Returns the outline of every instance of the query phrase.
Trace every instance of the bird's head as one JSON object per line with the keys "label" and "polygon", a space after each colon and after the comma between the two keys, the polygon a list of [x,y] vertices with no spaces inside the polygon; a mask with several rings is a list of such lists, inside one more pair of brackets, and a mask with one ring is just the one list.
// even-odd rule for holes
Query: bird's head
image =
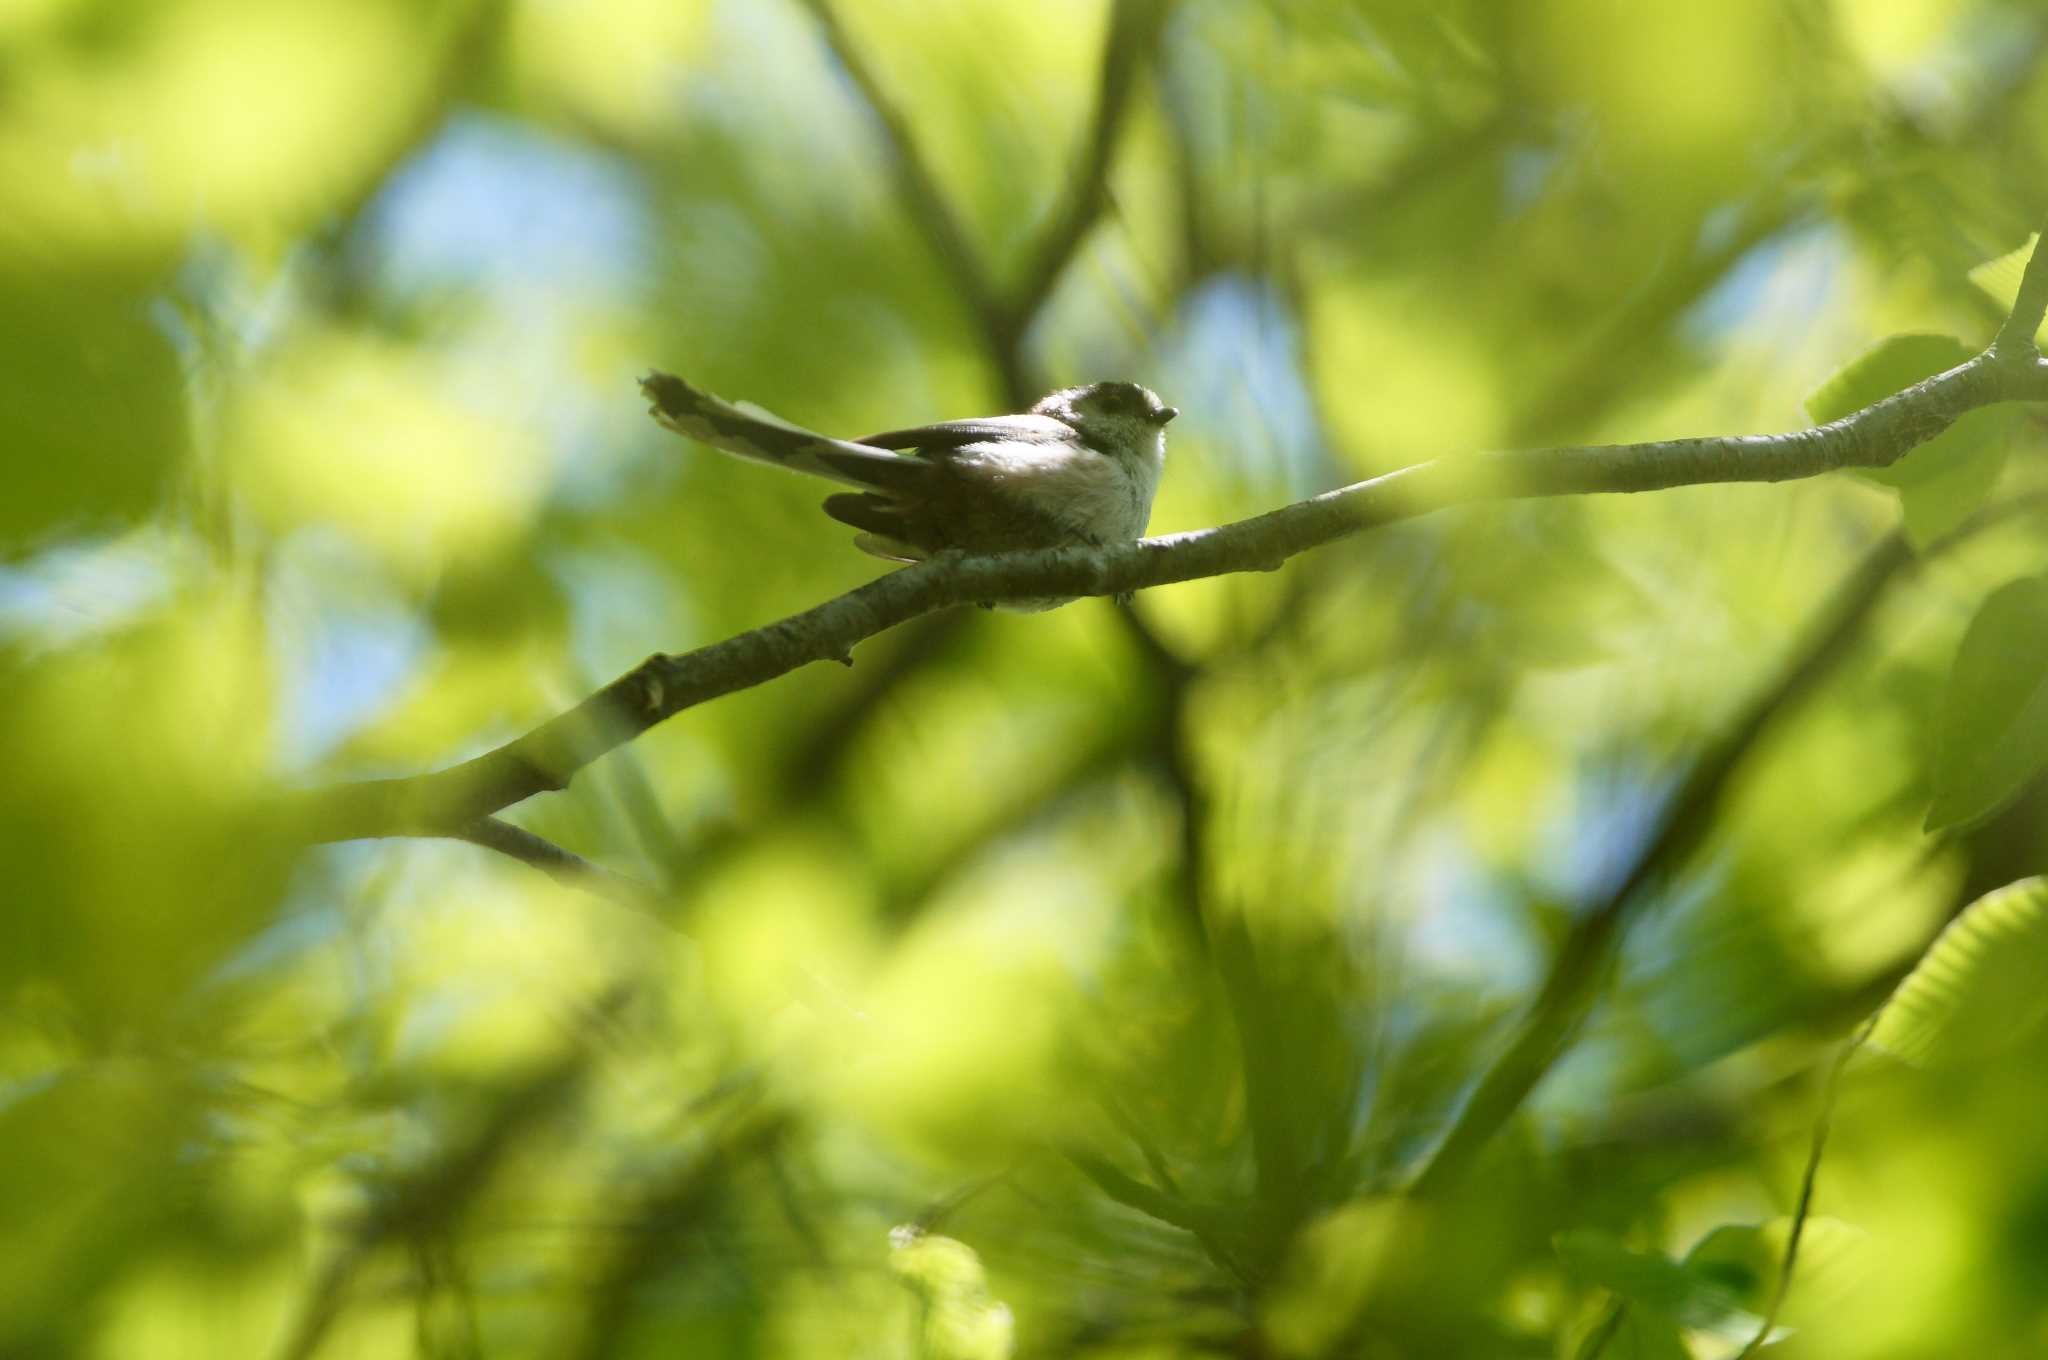
{"label": "bird's head", "polygon": [[1032,407],[1032,413],[1052,417],[1070,426],[1089,443],[1110,453],[1134,453],[1154,449],[1165,425],[1179,415],[1177,408],[1164,404],[1156,394],[1139,384],[1125,381],[1105,381],[1065,389],[1049,394]]}

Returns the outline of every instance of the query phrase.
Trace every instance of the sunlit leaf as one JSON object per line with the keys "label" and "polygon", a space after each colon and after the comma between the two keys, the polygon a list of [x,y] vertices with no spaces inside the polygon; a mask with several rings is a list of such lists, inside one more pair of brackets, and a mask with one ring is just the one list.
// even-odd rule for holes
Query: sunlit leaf
{"label": "sunlit leaf", "polygon": [[170,340],[150,314],[146,292],[106,288],[89,279],[31,281],[0,274],[0,331],[8,377],[0,385],[0,429],[5,435],[5,490],[0,492],[0,552],[66,529],[99,529],[135,518],[158,500],[185,453],[187,434],[183,374]]}
{"label": "sunlit leaf", "polygon": [[1388,1266],[1404,1246],[1424,1230],[1423,1216],[1413,1205],[1389,1198],[1361,1199],[1334,1210],[1305,1229],[1291,1246],[1282,1275],[1265,1298],[1263,1323],[1266,1333],[1282,1355],[1303,1357],[1327,1354],[1378,1288],[1384,1287]]}
{"label": "sunlit leaf", "polygon": [[602,0],[572,5],[540,3],[513,6],[508,44],[515,77],[530,88],[537,104],[561,103],[577,116],[620,136],[650,136],[670,114],[671,91],[704,44],[711,6],[703,0]]}
{"label": "sunlit leaf", "polygon": [[974,1249],[955,1239],[925,1232],[913,1226],[900,1226],[891,1232],[890,1269],[917,1293],[923,1305],[922,1354],[932,1360],[1007,1360],[1014,1352],[1014,1323],[1008,1306],[990,1296],[987,1273]]}
{"label": "sunlit leaf", "polygon": [[[1792,1220],[1787,1216],[1759,1224],[1725,1225],[1707,1234],[1686,1254],[1686,1269],[1723,1287],[1745,1308],[1760,1315],[1768,1307],[1776,1289]],[[1824,1216],[1809,1216],[1803,1225],[1792,1285],[1784,1303],[1788,1315],[1794,1318],[1822,1315],[1820,1309],[1837,1304],[1860,1280],[1868,1266],[1861,1256],[1868,1235],[1850,1223]]]}
{"label": "sunlit leaf", "polygon": [[[1947,429],[1887,468],[1863,471],[1860,475],[1898,490],[1907,534],[1915,546],[1923,548],[1962,523],[1982,505],[2005,466],[2014,416],[2002,409],[1985,409],[1967,413]],[[1966,361],[1972,352],[1954,337],[1934,334],[1902,334],[1889,337],[1853,359],[1806,399],[1806,410],[1815,423],[1833,421]]]}
{"label": "sunlit leaf", "polygon": [[1979,1059],[2027,1040],[2048,1015],[2048,878],[2024,879],[1980,898],[1948,925],[1886,1003],[1868,1043],[1917,1064],[1938,1064]]}
{"label": "sunlit leaf", "polygon": [[2031,257],[2039,241],[2039,233],[2034,233],[2020,248],[1981,264],[1969,272],[1970,281],[2003,308],[2009,310],[2016,300],[2026,264]]}
{"label": "sunlit leaf", "polygon": [[1934,798],[1925,822],[1929,831],[1978,821],[2000,810],[2048,765],[2048,578],[2027,578],[2007,584],[1986,599],[1972,620],[1957,651],[1942,702],[1933,775]]}
{"label": "sunlit leaf", "polygon": [[549,471],[544,451],[528,430],[490,410],[460,401],[422,369],[426,357],[405,346],[343,332],[315,333],[250,377],[229,415],[229,463],[248,505],[279,534],[310,524],[341,530],[396,573],[409,578],[433,580],[441,571],[502,549],[535,513]]}
{"label": "sunlit leaf", "polygon": [[[1663,177],[1679,164],[1708,180],[1662,180],[1664,201],[1703,191],[1705,184],[1738,173],[1744,148],[1767,127],[1771,105],[1765,87],[1784,30],[1774,22],[1775,7],[1752,0],[1708,6],[1660,6],[1633,11],[1627,23],[1614,22],[1615,11],[1602,0],[1565,0],[1561,3],[1509,8],[1522,30],[1523,59],[1540,88],[1561,104],[1590,112],[1618,156],[1642,174]],[[1661,54],[1684,51],[1695,80],[1672,82]]]}
{"label": "sunlit leaf", "polygon": [[70,1301],[120,1273],[135,1257],[162,1250],[160,1234],[190,1182],[175,1166],[181,1146],[192,1134],[192,1082],[173,1065],[136,1060],[105,1060],[62,1069],[28,1088],[9,1090],[0,1105],[0,1192],[10,1210],[0,1217],[0,1350],[8,1354],[77,1353],[72,1347],[50,1344],[80,1322]]}
{"label": "sunlit leaf", "polygon": [[1728,1339],[1747,1339],[1761,1324],[1761,1318],[1743,1307],[1734,1292],[1712,1277],[1661,1255],[1635,1251],[1625,1247],[1609,1235],[1596,1230],[1582,1229],[1559,1233],[1553,1240],[1553,1247],[1571,1272],[1685,1328],[1706,1331]]}
{"label": "sunlit leaf", "polygon": [[1499,444],[1507,399],[1482,337],[1429,306],[1427,289],[1335,276],[1318,279],[1307,299],[1307,325],[1312,339],[1318,395],[1339,447],[1365,471],[1377,471],[1442,455],[1467,453]]}
{"label": "sunlit leaf", "polygon": [[433,64],[468,5],[406,6],[383,0],[316,0],[252,5],[233,0],[175,0],[106,14],[105,30],[90,40],[50,41],[10,53],[8,118],[0,122],[0,180],[9,186],[9,212],[0,223],[0,262],[46,268],[53,262],[174,262],[195,232],[222,230],[252,241],[272,240],[280,227],[296,227],[353,190],[419,128],[420,105],[434,94]]}
{"label": "sunlit leaf", "polygon": [[80,1005],[82,1018],[93,1030],[150,1020],[274,906],[287,868],[288,843],[266,824],[277,795],[271,777],[270,675],[259,621],[246,601],[228,593],[189,600],[124,632],[14,666],[0,663],[0,743],[14,776],[0,783],[0,857],[7,865],[12,917],[9,948],[0,951],[0,987],[27,982],[51,985]]}
{"label": "sunlit leaf", "polygon": [[1588,1333],[1575,1353],[1575,1360],[1688,1360],[1691,1355],[1675,1322],[1649,1309],[1616,1305],[1621,1311],[1606,1316]]}

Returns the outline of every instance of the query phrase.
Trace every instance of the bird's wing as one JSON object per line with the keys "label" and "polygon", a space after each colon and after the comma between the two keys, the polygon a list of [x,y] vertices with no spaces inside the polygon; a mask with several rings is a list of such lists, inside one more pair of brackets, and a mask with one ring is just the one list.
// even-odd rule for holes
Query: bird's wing
{"label": "bird's wing", "polygon": [[642,391],[652,402],[651,413],[659,424],[677,433],[733,455],[826,478],[851,486],[898,491],[910,491],[936,471],[931,465],[878,450],[875,446],[839,440],[802,428],[747,402],[728,402],[668,374],[653,371],[641,380]]}
{"label": "bird's wing", "polygon": [[1032,444],[1073,441],[1075,434],[1072,428],[1050,417],[1040,415],[1024,414],[955,421],[884,432],[855,440],[856,444],[887,449],[913,449],[926,456],[940,455],[972,444],[986,442],[1010,442]]}

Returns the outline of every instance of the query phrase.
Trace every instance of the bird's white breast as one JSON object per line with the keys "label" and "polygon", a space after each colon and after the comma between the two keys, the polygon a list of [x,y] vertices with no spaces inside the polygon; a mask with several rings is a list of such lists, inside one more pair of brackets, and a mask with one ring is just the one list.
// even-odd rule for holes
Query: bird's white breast
{"label": "bird's white breast", "polygon": [[1163,465],[1163,437],[1154,435],[1151,448],[1135,459],[1121,460],[1103,454],[1074,436],[1041,443],[995,441],[964,445],[954,456],[964,470],[986,478],[1002,494],[1025,502],[1069,527],[1078,538],[1096,542],[1126,541],[1142,536]]}

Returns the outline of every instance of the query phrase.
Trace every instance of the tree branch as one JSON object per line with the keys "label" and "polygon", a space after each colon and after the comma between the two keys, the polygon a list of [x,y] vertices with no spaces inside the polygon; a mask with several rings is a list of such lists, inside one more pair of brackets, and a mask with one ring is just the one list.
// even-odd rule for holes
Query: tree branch
{"label": "tree branch", "polygon": [[[1802,701],[1850,650],[1865,621],[1895,577],[1920,562],[1897,530],[1874,547],[1841,587],[1779,675],[1755,694],[1728,730],[1700,757],[1666,805],[1657,826],[1623,876],[1597,908],[1580,919],[1565,938],[1536,997],[1509,1044],[1484,1075],[1412,1188],[1418,1196],[1439,1193],[1460,1178],[1480,1151],[1565,1052],[1594,998],[1602,973],[1621,932],[1651,883],[1670,873],[1690,855],[1712,826],[1714,813],[1735,772],[1768,727]],[[1987,512],[1930,548],[1929,554],[1943,551],[2017,514],[2040,512],[2042,497],[2030,497]]]}
{"label": "tree branch", "polygon": [[658,895],[646,884],[591,861],[532,832],[495,817],[477,818],[449,833],[450,837],[490,849],[532,866],[565,887],[585,891],[660,919]]}
{"label": "tree branch", "polygon": [[[337,1247],[313,1279],[275,1353],[282,1360],[310,1360],[345,1307],[351,1282],[379,1247],[403,1237],[427,1238],[442,1230],[483,1190],[488,1180],[522,1138],[567,1106],[588,1072],[589,1046],[580,1044],[503,1093],[470,1136],[447,1144],[433,1159],[383,1185],[367,1187],[377,1191],[348,1240]],[[612,988],[595,1000],[591,1018],[600,1021],[617,1013],[627,999],[624,989]]]}
{"label": "tree branch", "polygon": [[1823,1086],[1819,1111],[1811,1135],[1794,1210],[1790,1220],[1784,1253],[1764,1314],[1754,1335],[1734,1359],[1746,1360],[1771,1340],[1795,1275],[1804,1231],[1810,1216],[1820,1165],[1825,1151],[1844,1073],[1853,1057],[1873,1033],[1886,1007],[1879,1005],[1844,1045],[1829,1069]]}
{"label": "tree branch", "polygon": [[954,214],[935,175],[918,152],[908,120],[882,84],[880,77],[850,38],[829,0],[800,0],[818,24],[830,48],[881,128],[891,170],[914,218],[984,329],[995,331],[1002,328],[1009,313],[960,219]]}
{"label": "tree branch", "polygon": [[1021,342],[1024,333],[1108,201],[1106,177],[1140,67],[1154,43],[1175,0],[1118,0],[1112,11],[1085,157],[1076,164],[1056,213],[1028,251],[1021,284],[1007,295],[995,282],[960,216],[952,208],[934,170],[919,152],[907,119],[850,37],[829,0],[802,0],[880,127],[892,170],[913,219],[977,317],[1010,406],[1021,408],[1038,395],[1025,371]]}
{"label": "tree branch", "polygon": [[1008,312],[1009,332],[1004,342],[1013,344],[1041,308],[1108,202],[1108,172],[1143,62],[1154,46],[1176,0],[1117,0],[1111,14],[1109,35],[1105,46],[1087,155],[1075,168],[1061,207],[1048,226],[1031,257]]}
{"label": "tree branch", "polygon": [[1065,1154],[1068,1161],[1109,1198],[1161,1222],[1184,1230],[1195,1236],[1218,1265],[1247,1283],[1252,1275],[1223,1239],[1228,1216],[1210,1207],[1198,1205],[1134,1179],[1101,1158],[1071,1150]]}
{"label": "tree branch", "polygon": [[1276,569],[1295,554],[1377,527],[1463,504],[1545,496],[1654,490],[1709,483],[1785,481],[1850,467],[1887,467],[1971,410],[2000,402],[2048,400],[2048,361],[2013,362],[1987,353],[1825,426],[1790,433],[1487,453],[1422,463],[1221,527],[1097,548],[1076,546],[982,557],[944,556],[902,569],[796,615],[687,653],[652,656],[581,703],[516,740],[464,763],[431,774],[342,785],[313,793],[308,833],[320,839],[447,832],[543,791],[562,789],[584,765],[668,718],[700,703],[776,678],[813,661],[846,659],[854,645],[900,623],[951,605],[1049,596],[1109,595],[1233,572]]}
{"label": "tree branch", "polygon": [[1656,829],[1640,849],[1622,879],[1596,908],[1579,919],[1565,938],[1536,997],[1509,1044],[1483,1076],[1414,1185],[1416,1195],[1437,1194],[1461,1177],[1480,1151],[1564,1053],[1592,1003],[1607,962],[1646,885],[1677,868],[1705,834],[1732,775],[1770,722],[1791,709],[1842,656],[1889,583],[1914,558],[1901,533],[1894,531],[1872,550],[1839,590],[1810,637],[1780,674],[1756,693],[1730,728],[1699,758],[1663,810]]}

